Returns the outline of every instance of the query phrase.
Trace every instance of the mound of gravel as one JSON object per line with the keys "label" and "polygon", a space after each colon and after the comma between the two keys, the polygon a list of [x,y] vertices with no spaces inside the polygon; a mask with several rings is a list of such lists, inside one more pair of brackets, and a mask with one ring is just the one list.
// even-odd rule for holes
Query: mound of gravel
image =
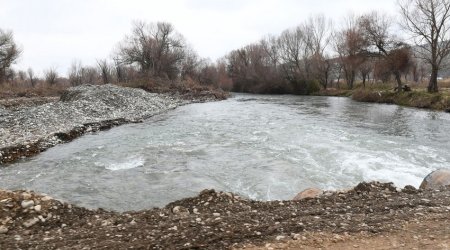
{"label": "mound of gravel", "polygon": [[[344,192],[333,192],[327,191],[320,197],[296,201],[278,201],[262,202],[245,199],[235,194],[205,190],[196,196],[173,202],[163,208],[151,209],[135,212],[116,213],[103,210],[90,210],[54,200],[47,196],[27,191],[13,191],[0,190],[0,249],[183,249],[231,249],[249,245],[264,246],[266,242],[307,241],[312,233],[321,233],[334,234],[336,240],[343,236],[360,234],[375,235],[403,231],[405,225],[420,223],[431,218],[447,218],[450,210],[450,187],[443,187],[438,190],[418,190],[412,187],[396,188],[390,183],[361,183],[354,188]],[[432,233],[424,229],[423,234]],[[322,240],[320,234],[318,240]]]}
{"label": "mound of gravel", "polygon": [[173,96],[162,94],[149,93],[140,89],[120,87],[114,85],[108,84],[106,85],[83,85],[71,88],[64,93],[59,101],[32,107],[27,107],[16,110],[7,110],[0,107],[0,163],[2,163],[2,154],[5,155],[4,149],[8,147],[17,147],[44,141],[50,144],[54,144],[58,143],[58,139],[54,134],[68,133],[76,128],[82,127],[86,124],[100,123],[104,121],[111,121],[120,120],[120,124],[130,122],[136,122],[177,107],[178,105],[188,102]]}

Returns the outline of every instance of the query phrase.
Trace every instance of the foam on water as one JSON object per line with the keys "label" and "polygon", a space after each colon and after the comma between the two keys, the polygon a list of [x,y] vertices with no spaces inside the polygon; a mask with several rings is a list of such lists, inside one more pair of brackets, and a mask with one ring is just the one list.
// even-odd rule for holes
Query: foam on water
{"label": "foam on water", "polygon": [[131,157],[126,160],[122,162],[111,163],[106,165],[105,168],[105,169],[113,171],[126,170],[135,168],[139,167],[143,167],[145,163],[145,161],[143,157],[137,156],[139,157]]}

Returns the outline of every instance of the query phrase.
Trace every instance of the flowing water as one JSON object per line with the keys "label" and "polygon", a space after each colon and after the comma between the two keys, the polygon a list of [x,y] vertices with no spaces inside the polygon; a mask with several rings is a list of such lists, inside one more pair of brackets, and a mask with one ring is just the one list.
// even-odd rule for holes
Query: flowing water
{"label": "flowing water", "polygon": [[195,195],[200,191],[207,188],[238,193],[245,197],[260,200],[290,199],[305,188],[340,189],[351,187],[362,181],[373,181],[393,182],[398,186],[411,185],[418,186],[425,175],[437,168],[450,168],[450,115],[442,112],[427,111],[390,105],[359,103],[346,98],[324,97],[238,95],[225,101],[187,105],[165,114],[154,117],[141,124],[124,125],[104,132],[84,136],[70,143],[54,147],[34,158],[0,169],[0,188],[17,189],[29,189],[50,194],[54,197],[91,208],[99,207],[121,211],[163,206],[171,201]]}

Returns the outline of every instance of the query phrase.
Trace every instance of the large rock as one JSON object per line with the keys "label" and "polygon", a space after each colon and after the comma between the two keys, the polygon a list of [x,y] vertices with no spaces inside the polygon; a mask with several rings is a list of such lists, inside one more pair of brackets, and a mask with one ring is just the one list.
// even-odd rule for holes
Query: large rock
{"label": "large rock", "polygon": [[450,185],[450,170],[446,169],[441,169],[434,171],[425,177],[423,181],[420,186],[420,189],[429,189],[438,188],[444,186]]}
{"label": "large rock", "polygon": [[323,190],[316,188],[308,188],[297,194],[293,199],[294,200],[301,200],[309,198],[314,198],[318,197],[323,194]]}

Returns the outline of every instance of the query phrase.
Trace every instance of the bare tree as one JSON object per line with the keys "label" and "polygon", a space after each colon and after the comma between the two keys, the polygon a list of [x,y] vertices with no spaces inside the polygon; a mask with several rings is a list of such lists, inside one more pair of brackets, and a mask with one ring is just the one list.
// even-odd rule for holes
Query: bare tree
{"label": "bare tree", "polygon": [[437,81],[439,70],[442,68],[444,60],[450,53],[450,1],[446,0],[398,0],[398,4],[400,7],[400,11],[402,18],[402,24],[405,30],[409,31],[413,36],[415,44],[418,47],[417,56],[426,61],[431,67],[431,75],[428,87],[428,92],[438,92],[438,86]]}
{"label": "bare tree", "polygon": [[397,83],[397,89],[400,93],[402,89],[401,73],[407,68],[410,62],[409,51],[410,47],[398,39],[391,31],[392,19],[385,15],[375,12],[371,13],[360,17],[359,24],[367,46],[364,50],[366,56],[381,59],[387,66],[388,71],[394,75]]}
{"label": "bare tree", "polygon": [[82,82],[84,83],[91,84],[97,84],[100,77],[100,75],[96,68],[91,66],[85,66],[87,67],[82,67],[81,70]]}
{"label": "bare tree", "polygon": [[284,72],[286,77],[289,81],[294,82],[300,79],[306,79],[305,61],[303,59],[307,56],[309,48],[304,38],[305,34],[301,27],[296,28],[291,30],[287,30],[282,33],[278,40],[279,53],[281,66]]}
{"label": "bare tree", "polygon": [[28,78],[32,87],[35,87],[37,83],[37,79],[38,80],[32,68],[28,68],[27,72],[28,76]]}
{"label": "bare tree", "polygon": [[83,84],[83,67],[80,61],[75,61],[77,60],[73,61],[69,70],[68,77],[69,75],[69,81],[72,86],[77,86]]}
{"label": "bare tree", "polygon": [[51,85],[53,85],[57,83],[58,77],[58,73],[55,68],[50,68],[46,70],[45,69],[44,74],[45,82]]}
{"label": "bare tree", "polygon": [[181,68],[181,75],[182,79],[190,78],[192,79],[197,77],[198,72],[197,68],[200,66],[201,62],[198,55],[197,54],[192,48],[187,48],[185,54],[184,60],[182,61]]}
{"label": "bare tree", "polygon": [[362,80],[363,87],[365,88],[366,84],[366,81],[369,79],[370,75],[370,74],[373,70],[373,62],[370,60],[366,60],[359,68],[359,72],[361,76]]}
{"label": "bare tree", "polygon": [[0,83],[1,83],[5,80],[6,74],[11,65],[17,60],[20,55],[22,51],[21,50],[16,44],[13,37],[13,33],[10,31],[4,31],[0,28]]}
{"label": "bare tree", "polygon": [[131,36],[128,36],[120,46],[117,58],[124,64],[137,64],[140,68],[142,72],[151,76],[166,77],[173,79],[179,76],[182,61],[185,57],[185,41],[182,35],[176,32],[173,26],[169,23],[160,22],[155,24],[148,24],[144,22],[135,22]]}
{"label": "bare tree", "polygon": [[338,55],[339,62],[340,64],[346,80],[348,88],[352,89],[354,85],[359,67],[363,64],[366,59],[364,54],[364,50],[367,46],[367,42],[364,38],[362,31],[358,23],[359,18],[353,15],[346,18],[346,25],[342,30],[337,32],[334,36],[334,48]]}
{"label": "bare tree", "polygon": [[99,68],[101,78],[103,84],[111,83],[112,79],[112,68],[106,59],[102,59],[104,60],[97,60],[98,70]]}
{"label": "bare tree", "polygon": [[21,82],[25,82],[27,78],[27,73],[25,71],[21,70],[19,70],[18,73],[18,78]]}

